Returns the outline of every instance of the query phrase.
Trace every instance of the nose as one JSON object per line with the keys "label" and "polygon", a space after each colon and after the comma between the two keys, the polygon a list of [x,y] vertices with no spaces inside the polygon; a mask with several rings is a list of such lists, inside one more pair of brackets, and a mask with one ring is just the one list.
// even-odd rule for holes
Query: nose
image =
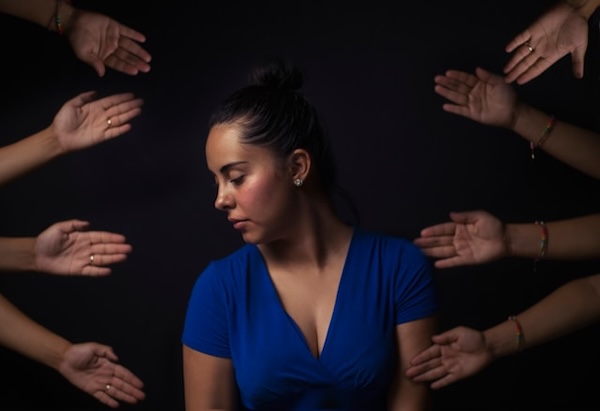
{"label": "nose", "polygon": [[215,200],[214,205],[217,210],[225,211],[229,209],[233,208],[233,196],[224,188],[220,186],[217,193]]}

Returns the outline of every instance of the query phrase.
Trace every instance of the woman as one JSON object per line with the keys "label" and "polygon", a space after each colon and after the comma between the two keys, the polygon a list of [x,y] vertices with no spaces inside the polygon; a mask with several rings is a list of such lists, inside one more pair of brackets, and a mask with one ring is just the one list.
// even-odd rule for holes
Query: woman
{"label": "woman", "polygon": [[268,410],[424,410],[429,406],[428,387],[407,380],[403,372],[413,355],[428,346],[435,329],[434,313],[437,308],[430,266],[422,252],[408,240],[370,233],[347,224],[337,215],[330,196],[334,183],[332,155],[313,108],[299,91],[302,81],[301,72],[291,64],[278,62],[255,72],[255,83],[238,91],[228,98],[212,117],[205,148],[208,167],[214,176],[218,189],[215,205],[241,233],[246,245],[229,256],[211,263],[198,278],[190,298],[183,335],[183,350],[186,410],[233,409]]}

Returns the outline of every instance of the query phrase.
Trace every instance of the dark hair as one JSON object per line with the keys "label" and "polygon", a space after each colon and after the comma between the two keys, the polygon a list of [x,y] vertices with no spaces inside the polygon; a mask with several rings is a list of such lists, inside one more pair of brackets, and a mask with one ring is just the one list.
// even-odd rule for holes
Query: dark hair
{"label": "dark hair", "polygon": [[329,142],[324,133],[315,109],[300,91],[303,84],[303,76],[298,66],[289,61],[280,59],[255,68],[251,73],[249,85],[233,93],[215,111],[209,121],[209,127],[219,124],[230,124],[234,123],[240,127],[240,138],[244,143],[267,147],[284,159],[294,150],[300,148],[305,149],[311,156],[321,182],[326,190],[331,192],[335,183],[335,165]]}

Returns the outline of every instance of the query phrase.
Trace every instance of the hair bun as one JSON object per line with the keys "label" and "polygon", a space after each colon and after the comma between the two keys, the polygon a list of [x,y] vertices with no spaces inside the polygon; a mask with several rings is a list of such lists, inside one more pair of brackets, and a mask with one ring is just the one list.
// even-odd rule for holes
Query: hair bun
{"label": "hair bun", "polygon": [[279,59],[270,62],[254,69],[250,76],[250,80],[251,84],[271,88],[276,88],[281,90],[294,91],[299,90],[303,84],[303,76],[298,66],[289,60]]}

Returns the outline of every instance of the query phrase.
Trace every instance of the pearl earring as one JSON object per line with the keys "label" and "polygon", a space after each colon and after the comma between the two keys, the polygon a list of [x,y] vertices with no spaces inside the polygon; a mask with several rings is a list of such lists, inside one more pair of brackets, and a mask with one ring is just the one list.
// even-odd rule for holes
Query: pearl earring
{"label": "pearl earring", "polygon": [[296,187],[301,187],[303,184],[303,180],[299,178],[296,178],[293,182]]}

